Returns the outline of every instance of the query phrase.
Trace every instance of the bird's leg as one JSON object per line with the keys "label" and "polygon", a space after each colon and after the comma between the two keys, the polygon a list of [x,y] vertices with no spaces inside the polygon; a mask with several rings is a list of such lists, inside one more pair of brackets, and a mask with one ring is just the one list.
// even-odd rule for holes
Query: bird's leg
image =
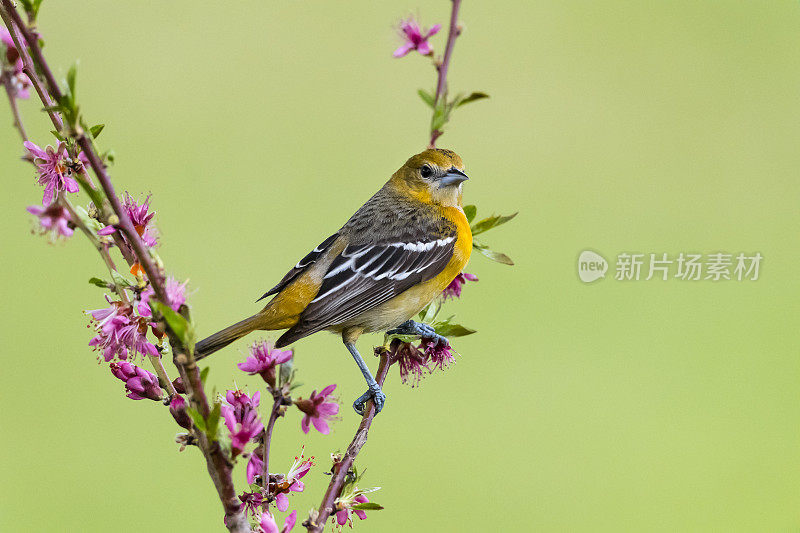
{"label": "bird's leg", "polygon": [[380,412],[384,405],[386,397],[380,386],[375,380],[353,342],[345,340],[344,343],[351,354],[362,373],[368,385],[368,390],[353,403],[353,408],[359,415],[363,415],[366,403],[369,399],[373,400],[375,406],[376,414]]}
{"label": "bird's leg", "polygon": [[391,335],[395,334],[400,335],[417,335],[423,338],[434,340],[437,344],[441,344],[449,346],[449,342],[447,338],[436,333],[434,328],[427,324],[416,322],[412,320],[409,320],[399,325],[397,328],[387,331],[387,335]]}

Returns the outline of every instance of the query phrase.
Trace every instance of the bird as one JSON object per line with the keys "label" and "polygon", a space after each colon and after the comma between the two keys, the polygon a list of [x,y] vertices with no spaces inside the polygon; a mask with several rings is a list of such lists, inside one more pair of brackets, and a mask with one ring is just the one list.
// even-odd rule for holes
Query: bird
{"label": "bird", "polygon": [[447,338],[436,334],[431,326],[410,320],[445,289],[466,266],[472,252],[472,233],[462,206],[462,184],[468,179],[461,157],[451,150],[431,148],[413,156],[337,231],[324,240],[303,258],[273,287],[256,301],[273,296],[261,311],[196,343],[195,358],[202,359],[255,330],[287,330],[276,340],[275,347],[284,347],[314,333],[325,330],[339,334],[366,380],[368,390],[353,402],[354,411],[362,415],[368,401],[372,399],[376,414],[383,409],[386,397],[355,346],[362,333],[385,332],[392,334],[417,335],[447,343]]}

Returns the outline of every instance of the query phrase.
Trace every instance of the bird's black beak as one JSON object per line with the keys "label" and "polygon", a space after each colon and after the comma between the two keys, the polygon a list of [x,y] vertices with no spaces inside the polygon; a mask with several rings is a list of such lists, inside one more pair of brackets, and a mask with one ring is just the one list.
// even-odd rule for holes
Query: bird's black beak
{"label": "bird's black beak", "polygon": [[451,186],[456,186],[469,179],[467,175],[462,172],[454,167],[451,167],[448,171],[439,181],[439,188]]}

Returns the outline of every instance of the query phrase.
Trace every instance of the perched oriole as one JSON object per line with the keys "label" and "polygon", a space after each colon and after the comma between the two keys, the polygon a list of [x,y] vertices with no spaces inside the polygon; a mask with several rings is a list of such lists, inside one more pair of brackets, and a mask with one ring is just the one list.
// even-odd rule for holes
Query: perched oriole
{"label": "perched oriole", "polygon": [[361,414],[368,399],[372,398],[379,413],[386,399],[354,344],[363,332],[385,331],[396,327],[395,332],[438,337],[431,327],[409,320],[445,289],[466,265],[472,251],[472,234],[461,205],[462,183],[467,179],[461,158],[451,150],[429,149],[410,158],[371,199],[366,202],[338,231],[326,239],[296,264],[279,283],[260,298],[275,295],[261,311],[197,343],[195,356],[202,358],[255,330],[287,330],[276,342],[276,347],[283,347],[315,332],[326,330],[339,333],[367,381],[368,391],[354,402],[355,410]]}

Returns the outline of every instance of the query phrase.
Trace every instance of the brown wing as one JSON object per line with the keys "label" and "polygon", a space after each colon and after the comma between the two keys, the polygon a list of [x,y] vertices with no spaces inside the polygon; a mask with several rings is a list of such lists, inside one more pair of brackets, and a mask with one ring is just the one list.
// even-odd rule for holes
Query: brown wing
{"label": "brown wing", "polygon": [[322,255],[333,243],[340,234],[336,233],[326,239],[319,245],[296,264],[281,280],[281,281],[257,300],[257,302],[271,295],[279,292],[284,288],[305,270],[309,266],[317,261]]}
{"label": "brown wing", "polygon": [[443,270],[452,257],[456,238],[454,235],[413,242],[395,242],[376,244],[348,245],[342,253],[334,259],[325,276],[318,294],[305,309],[296,325],[279,338],[276,347],[285,346],[303,337],[331,326],[342,324],[364,312],[374,308],[417,284],[431,279]]}

